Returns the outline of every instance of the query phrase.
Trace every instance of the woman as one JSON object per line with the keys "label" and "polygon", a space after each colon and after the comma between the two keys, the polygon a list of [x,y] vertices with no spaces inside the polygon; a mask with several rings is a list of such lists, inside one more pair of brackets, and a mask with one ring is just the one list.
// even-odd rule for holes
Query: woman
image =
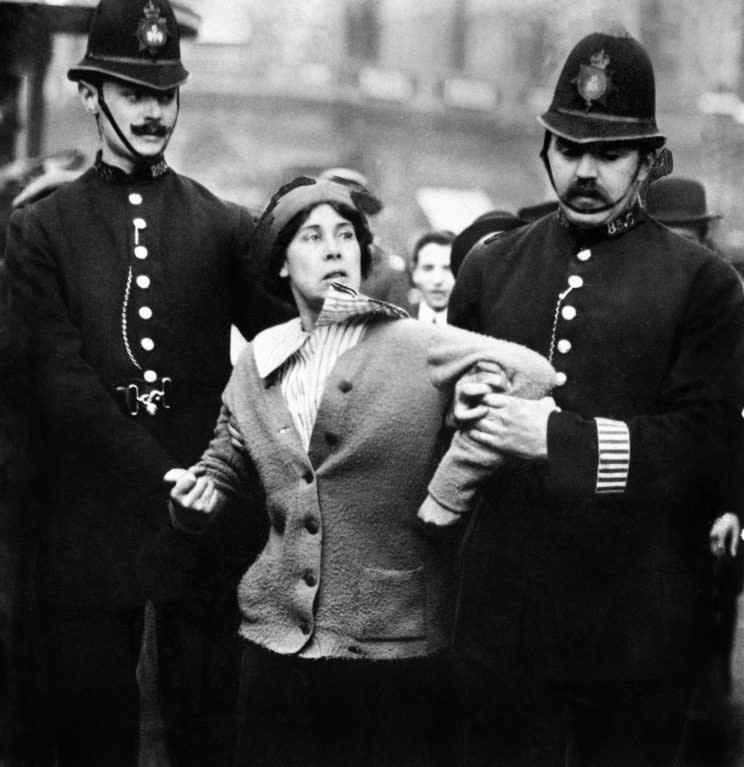
{"label": "woman", "polygon": [[[266,546],[241,581],[238,594],[245,642],[239,709],[242,725],[238,765],[449,765],[453,714],[446,659],[454,582],[453,549],[460,526],[439,530],[416,517],[442,525],[456,521],[475,480],[488,473],[463,444],[444,463],[448,473],[426,493],[449,438],[443,424],[453,380],[480,359],[501,364],[501,386],[529,396],[542,396],[553,385],[554,373],[546,360],[520,346],[411,320],[398,308],[355,293],[369,265],[370,234],[351,188],[331,182],[299,179],[278,191],[256,227],[253,251],[272,291],[295,301],[300,317],[260,333],[241,355],[226,389],[213,441],[196,468],[171,471],[174,523],[193,529],[193,512],[212,515],[249,485],[254,467],[266,496],[269,530]],[[230,422],[245,442],[245,453],[230,438]],[[436,386],[427,368],[427,353],[437,362]]]}

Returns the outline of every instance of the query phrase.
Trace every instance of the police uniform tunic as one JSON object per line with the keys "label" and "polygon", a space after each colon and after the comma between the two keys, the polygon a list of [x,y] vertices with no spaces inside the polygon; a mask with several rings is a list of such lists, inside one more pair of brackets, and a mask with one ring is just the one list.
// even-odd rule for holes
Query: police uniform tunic
{"label": "police uniform tunic", "polygon": [[503,668],[520,656],[556,680],[610,680],[664,676],[685,668],[691,657],[698,565],[716,503],[721,469],[730,454],[743,397],[744,307],[741,287],[732,269],[707,250],[683,239],[635,210],[595,234],[581,234],[555,213],[525,228],[489,239],[466,257],[450,303],[451,323],[517,342],[549,356],[560,376],[553,396],[560,409],[548,418],[548,460],[527,462],[514,458],[492,481],[471,524],[464,562],[457,644],[462,653],[493,669]]}
{"label": "police uniform tunic", "polygon": [[62,611],[95,608],[120,611],[143,603],[144,599],[179,599],[191,592],[186,580],[192,554],[169,528],[163,475],[170,467],[193,464],[209,441],[230,367],[229,350],[230,323],[235,322],[247,337],[283,318],[256,302],[246,243],[253,226],[248,211],[220,200],[197,183],[170,170],[161,157],[133,178],[99,160],[91,170],[46,198],[13,214],[7,256],[12,292],[12,320],[24,328],[28,336],[27,353],[44,430],[39,486],[45,498],[46,550],[44,557],[44,590],[51,606]]}

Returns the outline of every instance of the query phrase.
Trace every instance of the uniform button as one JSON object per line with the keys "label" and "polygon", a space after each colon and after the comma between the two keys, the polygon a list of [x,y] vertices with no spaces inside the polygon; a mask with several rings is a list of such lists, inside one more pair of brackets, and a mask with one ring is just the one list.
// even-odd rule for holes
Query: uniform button
{"label": "uniform button", "polygon": [[303,579],[308,587],[314,587],[317,583],[317,579],[313,572],[308,570],[303,575]]}
{"label": "uniform button", "polygon": [[562,386],[566,383],[567,379],[567,375],[563,372],[561,371],[556,374],[556,385],[561,386]]}
{"label": "uniform button", "polygon": [[147,258],[148,254],[148,249],[144,246],[139,245],[134,248],[134,254],[138,259],[142,260]]}
{"label": "uniform button", "polygon": [[583,249],[577,253],[577,257],[579,261],[585,262],[590,259],[592,255],[590,249]]}
{"label": "uniform button", "polygon": [[142,218],[137,218],[133,219],[133,224],[136,229],[141,230],[146,229],[147,225],[146,221]]}
{"label": "uniform button", "polygon": [[575,289],[583,287],[584,282],[582,277],[578,275],[571,275],[568,279],[568,283],[570,287]]}
{"label": "uniform button", "polygon": [[566,305],[561,309],[561,314],[564,319],[569,321],[575,318],[577,313],[576,308],[571,305]]}
{"label": "uniform button", "polygon": [[560,353],[565,354],[571,350],[572,346],[570,341],[566,339],[560,339],[557,344],[557,348]]}
{"label": "uniform button", "polygon": [[313,482],[314,477],[313,472],[308,470],[304,473],[303,478],[305,482],[309,484]]}
{"label": "uniform button", "polygon": [[329,432],[325,434],[325,439],[326,443],[330,446],[334,446],[338,444],[339,439],[338,435],[333,433]]}
{"label": "uniform button", "polygon": [[150,307],[146,306],[142,306],[138,311],[139,316],[143,319],[148,320],[152,318],[153,313]]}
{"label": "uniform button", "polygon": [[306,517],[304,524],[305,528],[310,534],[314,535],[318,533],[319,527],[318,520],[313,517]]}
{"label": "uniform button", "polygon": [[304,621],[302,621],[299,626],[302,633],[306,635],[310,634],[310,626],[308,622]]}
{"label": "uniform button", "polygon": [[154,383],[157,379],[157,373],[153,370],[146,370],[144,373],[144,380],[149,383]]}
{"label": "uniform button", "polygon": [[143,200],[142,196],[138,193],[130,193],[128,198],[130,203],[134,205],[140,205]]}
{"label": "uniform button", "polygon": [[340,391],[344,393],[348,393],[353,387],[351,381],[346,380],[342,380],[339,384]]}
{"label": "uniform button", "polygon": [[146,337],[141,339],[140,343],[143,349],[147,351],[152,351],[155,345],[153,339]]}
{"label": "uniform button", "polygon": [[141,288],[146,289],[150,287],[151,282],[150,278],[146,275],[139,275],[136,279],[137,286]]}

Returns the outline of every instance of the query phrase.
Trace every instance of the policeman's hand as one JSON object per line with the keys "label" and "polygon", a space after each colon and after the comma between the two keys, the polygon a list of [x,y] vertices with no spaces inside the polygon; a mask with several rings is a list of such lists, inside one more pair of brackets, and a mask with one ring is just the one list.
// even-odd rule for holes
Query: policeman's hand
{"label": "policeman's hand", "polygon": [[483,398],[488,394],[494,392],[506,392],[510,384],[501,366],[495,363],[482,361],[475,364],[459,379],[455,386],[453,413],[455,423],[458,427],[465,428],[487,415],[488,409],[483,403]]}
{"label": "policeman's hand", "polygon": [[534,459],[547,457],[547,426],[550,413],[559,409],[552,398],[546,397],[539,400],[528,400],[500,393],[492,393],[483,396],[483,404],[487,409],[487,414],[468,429],[467,434],[475,441],[489,448],[520,457]]}
{"label": "policeman's hand", "polygon": [[426,523],[441,527],[449,526],[460,520],[460,515],[454,513],[446,509],[434,500],[431,496],[427,495],[427,497],[419,509],[417,516],[422,521]]}
{"label": "policeman's hand", "polygon": [[741,532],[741,528],[738,517],[729,511],[716,518],[709,532],[709,543],[711,554],[718,559],[722,558],[728,554],[733,558],[737,553]]}
{"label": "policeman's hand", "polygon": [[172,500],[183,507],[208,514],[213,512],[218,506],[222,500],[222,495],[215,485],[213,480],[207,475],[197,476],[190,470],[177,468],[169,470],[164,477],[164,482],[173,483],[170,494]]}
{"label": "policeman's hand", "polygon": [[229,435],[232,446],[236,449],[242,451],[246,451],[246,445],[245,440],[234,418],[231,416],[227,425]]}

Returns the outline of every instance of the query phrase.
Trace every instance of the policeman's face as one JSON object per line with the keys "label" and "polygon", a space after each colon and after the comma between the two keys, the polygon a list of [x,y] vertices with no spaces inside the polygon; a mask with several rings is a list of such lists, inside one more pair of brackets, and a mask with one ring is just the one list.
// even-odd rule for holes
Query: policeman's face
{"label": "policeman's face", "polygon": [[285,260],[280,275],[289,278],[290,287],[301,315],[306,308],[317,313],[322,305],[331,282],[339,282],[358,290],[361,283],[361,249],[352,223],[327,204],[321,204],[314,208],[299,229],[287,248]]}
{"label": "policeman's face", "polygon": [[412,273],[412,281],[421,293],[422,300],[431,308],[436,311],[442,310],[447,307],[455,281],[450,266],[451,244],[428,243],[419,250],[416,265]]}
{"label": "policeman's face", "polygon": [[[116,80],[104,80],[102,86],[105,100],[114,119],[122,132],[134,149],[143,157],[153,157],[164,151],[176,122],[178,109],[176,88],[159,92]],[[135,160],[97,104],[97,95],[94,91],[90,100],[100,121],[103,145],[103,159],[126,170],[131,170]]]}
{"label": "policeman's face", "polygon": [[552,135],[548,149],[548,160],[550,164],[556,189],[564,212],[568,219],[578,226],[589,227],[600,226],[614,219],[633,203],[640,183],[647,177],[650,166],[650,157],[640,153],[638,149],[624,142],[598,142],[590,144],[578,144]]}

